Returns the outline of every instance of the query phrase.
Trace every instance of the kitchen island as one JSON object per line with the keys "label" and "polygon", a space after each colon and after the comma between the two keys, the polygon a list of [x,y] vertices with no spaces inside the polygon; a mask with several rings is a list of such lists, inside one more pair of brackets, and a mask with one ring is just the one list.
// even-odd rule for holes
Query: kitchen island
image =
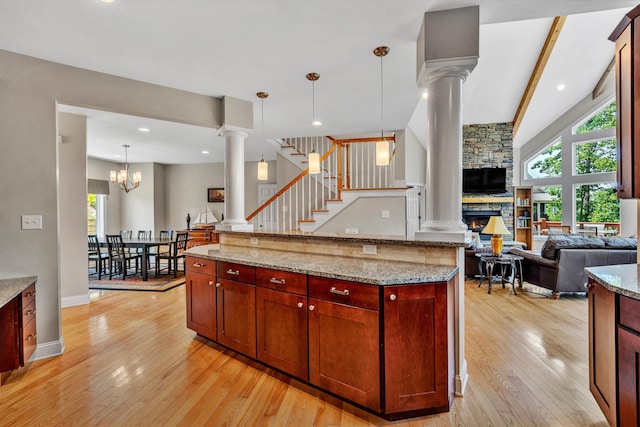
{"label": "kitchen island", "polygon": [[[288,236],[266,233],[231,233],[221,232],[219,245],[198,246],[187,251],[187,326],[202,336],[281,371],[304,382],[349,401],[388,419],[396,419],[449,410],[453,400],[454,381],[454,288],[458,275],[454,253],[456,245],[374,239],[335,238],[331,236]],[[427,262],[428,259],[446,260],[441,263]]]}
{"label": "kitchen island", "polygon": [[11,371],[25,365],[35,350],[37,343],[36,327],[35,290],[36,276],[25,276],[18,274],[6,274],[0,274],[0,386]]}
{"label": "kitchen island", "polygon": [[637,426],[640,378],[640,370],[637,362],[640,358],[640,283],[639,278],[640,268],[637,264],[624,264],[585,268],[589,279],[587,284],[589,301],[589,360],[590,390],[611,426]]}

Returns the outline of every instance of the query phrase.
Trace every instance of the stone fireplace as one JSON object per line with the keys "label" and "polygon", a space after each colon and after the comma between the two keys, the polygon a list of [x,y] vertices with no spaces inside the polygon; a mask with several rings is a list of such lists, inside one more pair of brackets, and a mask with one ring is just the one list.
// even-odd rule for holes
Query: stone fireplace
{"label": "stone fireplace", "polygon": [[[491,216],[500,216],[502,211],[498,209],[494,210],[479,210],[463,209],[462,213],[462,217],[463,221],[467,224],[469,230],[473,232],[481,232],[488,222]],[[491,235],[485,234],[479,234],[481,240],[490,240]]]}

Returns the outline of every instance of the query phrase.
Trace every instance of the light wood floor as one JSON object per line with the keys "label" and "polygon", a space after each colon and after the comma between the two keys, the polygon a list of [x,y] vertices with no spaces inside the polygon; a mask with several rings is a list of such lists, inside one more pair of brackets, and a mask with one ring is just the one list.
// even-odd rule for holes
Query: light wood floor
{"label": "light wood floor", "polygon": [[36,362],[11,374],[0,388],[0,425],[85,426],[161,426],[168,425],[201,426],[339,426],[385,425],[408,426],[601,426],[607,425],[588,389],[587,340],[587,302],[585,296],[569,297],[553,300],[537,293],[542,291],[529,285],[515,297],[510,290],[495,287],[492,295],[486,294],[486,284],[478,290],[476,282],[466,282],[466,355],[470,379],[465,396],[456,399],[451,412],[392,423],[388,422],[221,348],[212,346],[185,327],[184,286],[162,293],[121,291],[104,291],[94,294],[90,305],[63,309],[63,334],[68,348],[62,356]]}

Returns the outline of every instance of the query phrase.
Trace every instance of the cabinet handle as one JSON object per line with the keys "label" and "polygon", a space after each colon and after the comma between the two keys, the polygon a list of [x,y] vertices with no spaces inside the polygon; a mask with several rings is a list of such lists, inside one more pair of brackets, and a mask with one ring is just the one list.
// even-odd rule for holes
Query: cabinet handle
{"label": "cabinet handle", "polygon": [[25,295],[25,297],[28,297],[35,296],[36,292],[35,291],[31,292],[32,291],[28,292]]}
{"label": "cabinet handle", "polygon": [[27,341],[35,340],[37,338],[37,334],[31,334],[27,337]]}
{"label": "cabinet handle", "polygon": [[211,286],[215,284],[214,283],[213,281],[209,281],[208,283],[210,287]]}
{"label": "cabinet handle", "polygon": [[315,306],[313,305],[309,305],[309,309],[310,311],[314,311],[315,310]]}
{"label": "cabinet handle", "polygon": [[304,304],[302,302],[298,302],[297,304],[298,308],[303,308]]}
{"label": "cabinet handle", "polygon": [[221,287],[221,283],[216,283],[216,287],[218,288]]}
{"label": "cabinet handle", "polygon": [[272,283],[281,285],[285,285],[285,279],[278,279],[274,277],[275,278],[271,278],[270,281]]}
{"label": "cabinet handle", "polygon": [[28,316],[30,316],[36,313],[36,310],[34,309],[29,309],[31,310],[27,310],[25,314]]}
{"label": "cabinet handle", "polygon": [[340,290],[335,287],[331,287],[330,292],[331,293],[344,296],[348,296],[349,295],[349,291],[348,289]]}
{"label": "cabinet handle", "polygon": [[584,288],[589,289],[594,286],[591,283],[587,282],[584,283]]}
{"label": "cabinet handle", "polygon": [[240,274],[239,270],[235,270],[229,269],[227,270],[227,274],[234,275],[238,276]]}
{"label": "cabinet handle", "polygon": [[389,298],[391,301],[395,301],[397,298],[395,294],[391,294],[389,297]]}
{"label": "cabinet handle", "polygon": [[194,267],[201,268],[205,266],[205,264],[196,262],[196,263],[193,264]]}

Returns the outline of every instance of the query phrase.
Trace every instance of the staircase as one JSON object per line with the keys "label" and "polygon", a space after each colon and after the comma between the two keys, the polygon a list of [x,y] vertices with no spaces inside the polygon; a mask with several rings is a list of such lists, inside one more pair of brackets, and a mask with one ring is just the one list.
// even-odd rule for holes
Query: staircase
{"label": "staircase", "polygon": [[[395,162],[394,164],[395,144],[394,136],[385,138],[392,143],[394,148],[390,155],[390,164],[386,166],[375,166],[375,144],[380,138],[344,139],[340,140],[330,137],[300,137],[281,139],[281,157],[301,172],[247,218],[248,222],[254,225],[254,230],[315,232],[360,197],[392,197],[405,196],[407,188],[394,188]],[[314,151],[320,154],[320,174],[309,174],[308,155]]]}

